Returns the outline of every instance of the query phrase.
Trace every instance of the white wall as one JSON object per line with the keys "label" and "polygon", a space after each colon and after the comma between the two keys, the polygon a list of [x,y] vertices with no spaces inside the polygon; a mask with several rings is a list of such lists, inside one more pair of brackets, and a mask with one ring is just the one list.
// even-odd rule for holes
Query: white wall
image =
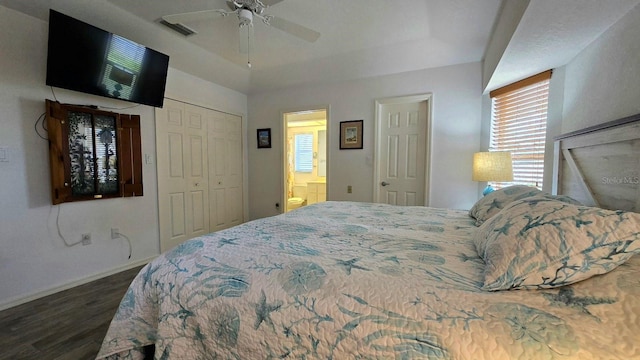
{"label": "white wall", "polygon": [[[471,168],[472,154],[479,150],[479,142],[481,102],[481,63],[470,63],[458,65],[333,84],[284,89],[252,95],[249,100],[250,125],[249,130],[250,218],[258,218],[278,214],[275,203],[281,201],[283,172],[281,111],[292,108],[314,107],[321,104],[329,104],[328,125],[328,200],[373,201],[373,144],[375,117],[374,101],[380,98],[429,93],[433,94],[433,106],[431,156],[430,207],[470,208],[478,197],[478,185],[471,181]],[[339,150],[339,121],[364,119],[364,141],[362,150]],[[257,149],[254,135],[257,128],[272,128],[272,141],[274,145],[271,149]],[[347,185],[353,185],[353,194],[347,194]]]}
{"label": "white wall", "polygon": [[176,69],[170,68],[167,79],[167,87],[165,93],[165,97],[216,110],[240,116],[245,120],[247,116],[247,96],[241,93],[204,80]]}
{"label": "white wall", "polygon": [[640,5],[634,8],[590,45],[573,60],[566,65],[562,130],[564,133],[628,116],[640,113],[640,40]]}
{"label": "white wall", "polygon": [[[48,143],[35,133],[34,124],[45,109],[44,102],[46,98],[53,99],[51,89],[45,85],[47,46],[47,23],[40,20],[0,6],[0,46],[2,50],[0,58],[0,147],[7,149],[8,162],[0,162],[0,309],[10,306],[145,262],[159,254],[157,186],[155,162],[143,165],[144,197],[77,202],[52,206],[50,198]],[[246,96],[175,70],[170,69],[167,85],[167,96],[241,115],[247,114]],[[155,140],[154,107],[138,106],[121,112],[141,115],[142,153],[151,155],[155,161]],[[118,108],[130,107],[134,104],[58,89],[54,90],[59,101],[65,103],[89,104]],[[83,233],[92,233],[92,245],[67,247],[58,235],[57,222],[61,233],[69,243],[78,241]],[[132,257],[128,259],[128,248],[124,239],[110,240],[110,227],[115,227],[132,240]]]}

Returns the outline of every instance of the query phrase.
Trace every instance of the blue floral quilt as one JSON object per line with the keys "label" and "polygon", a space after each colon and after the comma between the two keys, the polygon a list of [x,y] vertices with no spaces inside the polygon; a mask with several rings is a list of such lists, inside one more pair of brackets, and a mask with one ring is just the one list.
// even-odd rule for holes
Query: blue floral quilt
{"label": "blue floral quilt", "polygon": [[348,202],[327,202],[307,206],[285,214],[249,222],[236,227],[190,240],[165,253],[143,268],[126,293],[108,331],[99,354],[98,359],[144,359],[146,348],[153,344],[156,359],[625,359],[640,358],[640,256],[635,256],[612,272],[557,289],[486,292],[481,290],[483,263],[470,240],[477,229],[467,211]]}

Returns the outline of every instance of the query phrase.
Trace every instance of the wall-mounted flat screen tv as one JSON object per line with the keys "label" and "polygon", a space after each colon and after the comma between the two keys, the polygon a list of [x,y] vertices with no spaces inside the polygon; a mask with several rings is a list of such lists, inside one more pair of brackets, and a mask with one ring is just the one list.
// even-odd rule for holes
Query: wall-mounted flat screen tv
{"label": "wall-mounted flat screen tv", "polygon": [[164,96],[169,59],[166,55],[122,37],[103,30],[53,10],[50,10],[48,48],[46,84],[51,86],[158,107],[162,107]]}

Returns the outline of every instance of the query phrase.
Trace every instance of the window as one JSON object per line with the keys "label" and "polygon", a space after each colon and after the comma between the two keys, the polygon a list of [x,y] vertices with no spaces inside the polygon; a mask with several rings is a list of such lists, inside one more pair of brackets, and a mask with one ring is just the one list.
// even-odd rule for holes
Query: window
{"label": "window", "polygon": [[516,184],[534,186],[541,189],[543,184],[544,162],[549,84],[552,71],[550,70],[493,91],[490,94],[492,101],[492,115],[489,151],[510,151],[512,156],[514,181],[509,183],[492,183],[494,187],[499,188],[509,185]]}
{"label": "window", "polygon": [[295,134],[295,171],[298,172],[311,173],[313,169],[313,134]]}
{"label": "window", "polygon": [[49,138],[52,204],[72,201],[143,195],[140,126],[140,117],[136,115],[117,114],[86,107],[62,104],[46,100],[46,119]]}
{"label": "window", "polygon": [[73,196],[79,196],[100,194],[104,195],[117,194],[118,188],[117,149],[116,136],[117,124],[115,116],[107,115],[96,115],[81,111],[68,111],[67,115],[68,131],[68,142],[70,159],[70,188]]}
{"label": "window", "polygon": [[146,51],[145,47],[114,34],[111,35],[103,73],[102,84],[109,95],[119,98],[130,100],[141,70]]}

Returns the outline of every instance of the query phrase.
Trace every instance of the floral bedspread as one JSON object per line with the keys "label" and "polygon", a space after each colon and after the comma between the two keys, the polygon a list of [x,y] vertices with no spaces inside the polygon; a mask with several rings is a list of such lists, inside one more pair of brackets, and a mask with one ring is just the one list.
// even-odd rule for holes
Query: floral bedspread
{"label": "floral bedspread", "polygon": [[142,269],[128,290],[111,324],[99,354],[98,359],[143,359],[146,346],[155,345],[155,359],[625,359],[640,358],[640,257],[636,256],[610,273],[558,289],[487,292],[480,290],[483,264],[469,238],[477,229],[466,211],[420,207],[398,207],[380,204],[345,202],[327,202],[307,206],[285,214],[249,222],[236,227],[190,240],[162,255]]}

